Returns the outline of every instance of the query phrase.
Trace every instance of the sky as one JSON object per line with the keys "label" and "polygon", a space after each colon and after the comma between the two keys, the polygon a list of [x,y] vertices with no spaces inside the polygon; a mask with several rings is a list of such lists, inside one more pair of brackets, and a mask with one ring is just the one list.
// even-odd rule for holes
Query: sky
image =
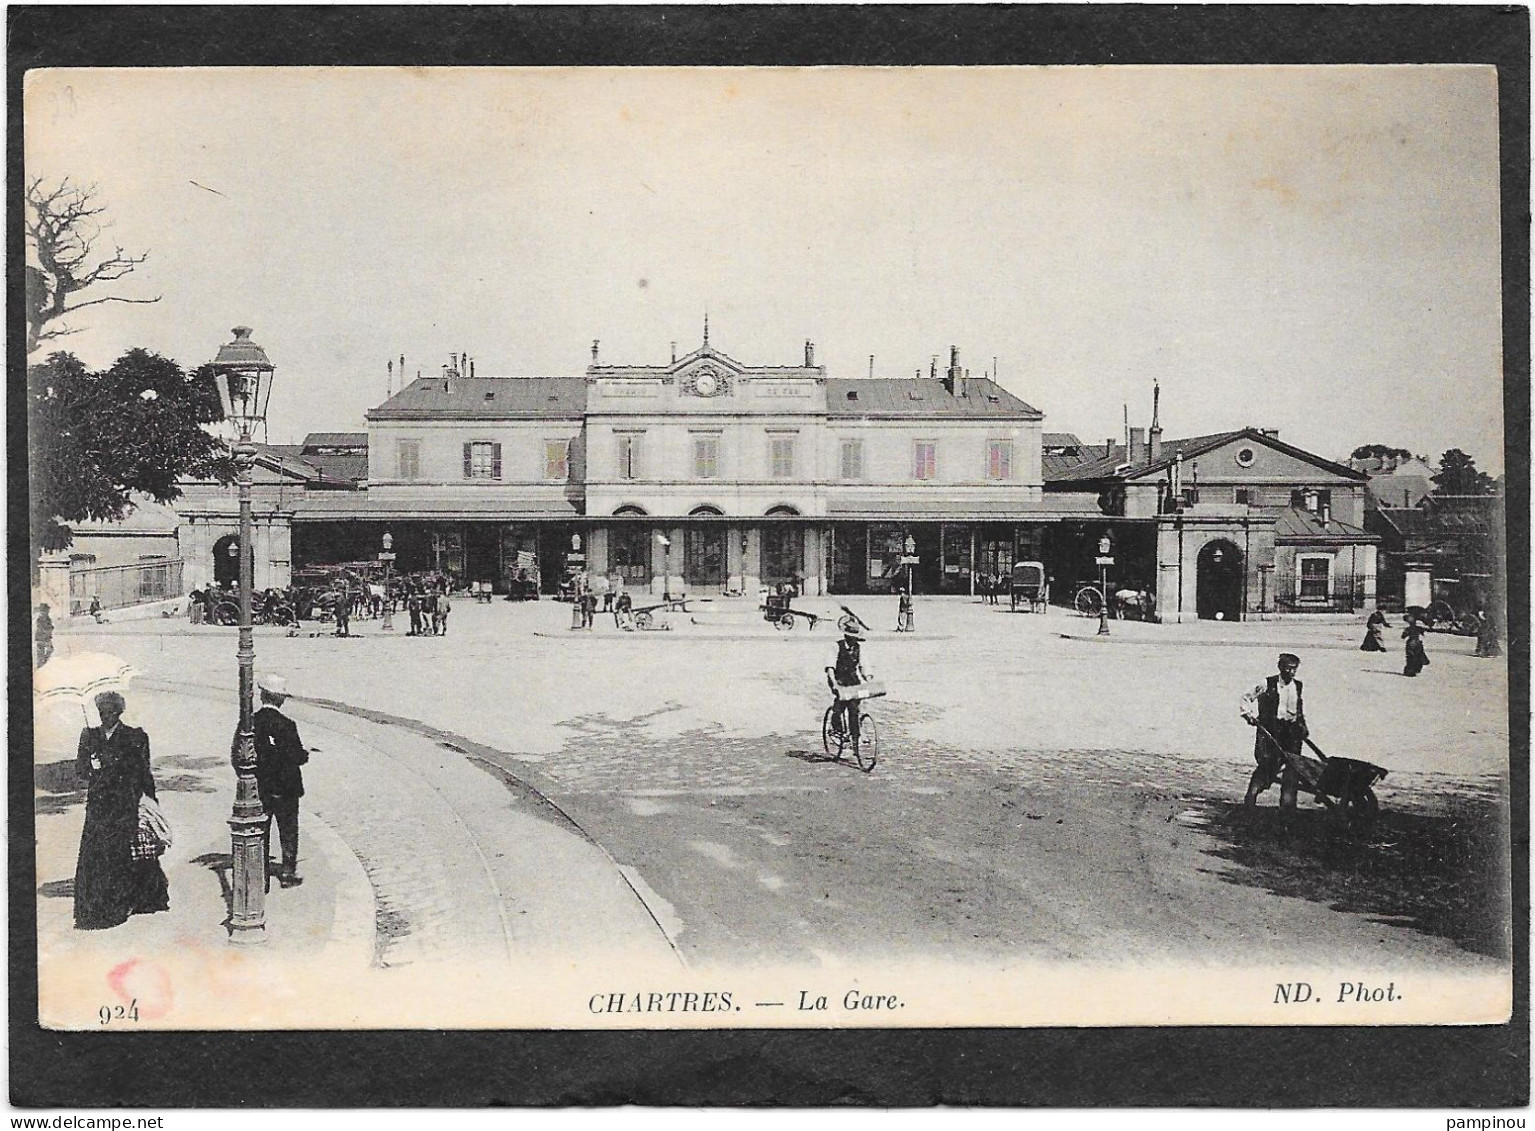
{"label": "sky", "polygon": [[800,364],[807,338],[832,377],[910,376],[955,345],[974,376],[995,370],[1003,386],[1046,414],[1045,427],[1097,442],[1149,423],[1153,380],[1161,381],[1161,424],[1170,439],[1251,425],[1335,460],[1363,443],[1384,443],[1432,456],[1459,446],[1494,474],[1503,469],[1496,79],[1492,68],[1443,66],[1213,67],[52,70],[28,74],[24,103],[27,175],[93,184],[112,221],[101,239],[150,257],[111,293],[162,301],[90,307],[60,346],[99,366],[137,345],[195,366],[247,324],[277,368],[269,419],[273,442],[295,442],[308,432],[358,430],[388,392],[387,362],[405,354],[407,375],[438,373],[451,352],[468,351],[480,376],[580,375],[598,339],[603,363],[660,363],[699,346],[706,311],[714,347],[746,364]]}

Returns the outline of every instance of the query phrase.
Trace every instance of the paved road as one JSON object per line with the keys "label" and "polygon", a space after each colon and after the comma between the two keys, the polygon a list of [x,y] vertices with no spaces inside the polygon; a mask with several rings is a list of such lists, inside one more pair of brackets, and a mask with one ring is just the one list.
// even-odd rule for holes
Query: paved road
{"label": "paved road", "polygon": [[[1251,733],[1235,715],[1236,696],[1270,669],[1279,647],[1301,651],[1314,732],[1332,750],[1390,766],[1385,805],[1431,807],[1505,790],[1507,738],[1503,666],[1469,657],[1469,641],[1433,637],[1428,678],[1403,680],[1398,658],[1357,652],[1358,625],[1120,626],[1104,641],[1079,617],[1020,615],[956,600],[919,603],[919,636],[874,635],[865,656],[893,692],[878,704],[885,758],[872,775],[820,760],[821,669],[834,655],[834,633],[772,633],[749,610],[720,602],[667,634],[569,633],[566,606],[457,605],[449,638],[385,638],[365,621],[354,641],[258,634],[259,666],[283,670],[302,695],[348,704],[439,735],[433,759],[402,762],[374,732],[352,761],[392,767],[387,776],[340,771],[313,794],[313,804],[352,842],[389,898],[379,921],[410,924],[385,960],[412,960],[409,947],[495,949],[517,934],[517,905],[482,837],[508,803],[539,810],[559,824],[545,797],[601,847],[691,962],[772,958],[830,964],[892,954],[1079,959],[1189,957],[1220,961],[1344,954],[1476,966],[1481,960],[1444,940],[1222,878],[1232,869],[1189,813],[1201,797],[1238,798],[1250,765]],[[233,683],[233,632],[151,623],[79,637],[173,683]],[[434,861],[472,857],[479,844],[479,874],[444,874]],[[309,709],[307,724],[347,733],[345,716]],[[894,615],[881,601],[852,602],[877,627]],[[432,926],[462,918],[471,928],[448,938]],[[576,921],[570,939],[591,941]]]}

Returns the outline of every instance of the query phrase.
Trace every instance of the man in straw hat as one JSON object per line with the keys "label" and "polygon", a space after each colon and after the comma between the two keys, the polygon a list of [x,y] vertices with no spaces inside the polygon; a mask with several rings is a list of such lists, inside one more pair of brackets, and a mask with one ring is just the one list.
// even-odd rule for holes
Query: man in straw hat
{"label": "man in straw hat", "polygon": [[[838,686],[851,687],[867,681],[869,677],[861,665],[861,644],[865,637],[862,629],[856,621],[850,620],[838,645],[837,657],[833,671],[833,680]],[[833,715],[833,726],[848,735],[853,749],[857,749],[859,741],[859,715],[857,702],[839,698]]]}
{"label": "man in straw hat", "polygon": [[1285,754],[1299,757],[1303,743],[1309,732],[1305,721],[1302,683],[1295,677],[1300,661],[1294,653],[1281,653],[1278,658],[1278,674],[1268,677],[1243,696],[1239,710],[1249,725],[1259,728],[1255,740],[1254,756],[1257,764],[1248,784],[1244,804],[1255,807],[1258,794],[1266,790],[1277,778],[1280,782],[1280,805],[1282,809],[1295,809],[1297,801],[1298,782],[1296,773]]}
{"label": "man in straw hat", "polygon": [[304,793],[301,766],[308,762],[309,752],[301,741],[296,724],[280,710],[289,694],[285,678],[268,674],[257,678],[262,705],[254,716],[256,763],[255,774],[262,804],[267,814],[266,838],[269,845],[271,822],[276,819],[282,858],[278,876],[279,885],[287,889],[303,882],[297,873],[299,835],[299,802]]}

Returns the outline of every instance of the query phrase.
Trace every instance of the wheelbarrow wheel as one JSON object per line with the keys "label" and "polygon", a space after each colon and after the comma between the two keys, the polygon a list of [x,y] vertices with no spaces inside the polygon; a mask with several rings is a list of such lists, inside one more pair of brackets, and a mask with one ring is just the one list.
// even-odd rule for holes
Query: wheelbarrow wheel
{"label": "wheelbarrow wheel", "polygon": [[788,613],[783,613],[775,622],[775,627],[780,631],[791,631],[794,627],[794,619],[792,615]]}
{"label": "wheelbarrow wheel", "polygon": [[1372,789],[1366,787],[1362,792],[1351,795],[1345,802],[1345,811],[1348,818],[1351,822],[1369,823],[1375,819],[1378,813],[1378,801]]}

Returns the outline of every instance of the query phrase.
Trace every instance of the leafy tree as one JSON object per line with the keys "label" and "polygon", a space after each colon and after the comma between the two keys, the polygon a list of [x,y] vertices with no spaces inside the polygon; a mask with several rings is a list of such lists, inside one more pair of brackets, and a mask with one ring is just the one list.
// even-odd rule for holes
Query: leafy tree
{"label": "leafy tree", "polygon": [[102,231],[105,207],[98,203],[94,187],[79,187],[66,178],[51,186],[41,178],[34,178],[25,186],[26,226],[29,256],[25,271],[25,308],[27,328],[27,353],[29,357],[45,342],[77,331],[58,320],[82,308],[109,302],[148,304],[160,301],[159,297],[144,299],[104,294],[80,302],[71,299],[89,288],[124,277],[146,260],[147,254],[132,255],[118,245],[110,256],[98,255],[96,246]]}
{"label": "leafy tree", "polygon": [[1460,449],[1450,449],[1442,454],[1438,473],[1432,477],[1435,495],[1486,495],[1496,493],[1496,483],[1491,477],[1476,468],[1474,459]]}
{"label": "leafy tree", "polygon": [[1408,459],[1413,458],[1413,453],[1406,448],[1397,448],[1379,444],[1367,444],[1356,448],[1351,454],[1352,459],[1385,458]]}
{"label": "leafy tree", "polygon": [[189,377],[174,361],[137,348],[126,353],[109,369],[92,373],[74,356],[60,351],[28,369],[30,521],[34,553],[67,547],[73,538],[68,522],[121,520],[132,507],[132,495],[137,492],[163,504],[180,496],[177,479],[188,477],[231,482],[235,468],[225,443],[201,426],[223,419],[211,366],[203,366]]}

